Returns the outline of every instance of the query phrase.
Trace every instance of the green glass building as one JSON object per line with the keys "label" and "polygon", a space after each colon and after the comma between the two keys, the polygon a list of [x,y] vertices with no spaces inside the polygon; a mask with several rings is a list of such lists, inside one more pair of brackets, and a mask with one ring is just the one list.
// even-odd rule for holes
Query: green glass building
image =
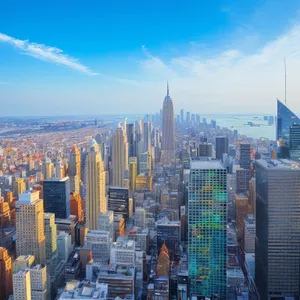
{"label": "green glass building", "polygon": [[218,299],[226,299],[226,275],[227,245],[226,222],[227,213],[226,168],[222,165],[220,161],[207,160],[201,161],[191,161],[190,175],[188,195],[188,246],[190,289],[191,296],[203,296],[210,297],[215,294]]}

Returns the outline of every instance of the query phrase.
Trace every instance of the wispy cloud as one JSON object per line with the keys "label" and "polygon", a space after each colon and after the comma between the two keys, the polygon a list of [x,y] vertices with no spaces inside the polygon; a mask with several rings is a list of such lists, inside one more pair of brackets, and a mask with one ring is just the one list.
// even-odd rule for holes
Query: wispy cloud
{"label": "wispy cloud", "polygon": [[[163,79],[168,79],[164,76],[169,75],[171,91],[179,107],[184,107],[198,111],[213,112],[217,109],[228,112],[263,111],[274,111],[276,97],[282,98],[284,94],[284,76],[283,61],[286,56],[288,71],[288,99],[294,110],[300,111],[298,80],[300,67],[300,25],[296,25],[271,41],[266,43],[251,53],[246,53],[238,47],[208,55],[195,54],[188,51],[179,56],[174,56],[164,60],[160,57],[155,57],[143,45],[144,60],[141,64],[144,68],[140,69],[143,75],[139,77],[153,79],[152,84],[151,90],[155,90]],[[158,75],[154,80],[152,75],[154,72]]]}
{"label": "wispy cloud", "polygon": [[27,40],[20,40],[2,33],[0,33],[0,42],[7,43],[21,50],[25,54],[34,57],[34,58],[46,61],[67,67],[68,68],[90,75],[97,75],[97,73],[93,72],[86,66],[80,63],[77,59],[63,53],[63,50],[53,47],[47,46],[43,44],[34,43]]}

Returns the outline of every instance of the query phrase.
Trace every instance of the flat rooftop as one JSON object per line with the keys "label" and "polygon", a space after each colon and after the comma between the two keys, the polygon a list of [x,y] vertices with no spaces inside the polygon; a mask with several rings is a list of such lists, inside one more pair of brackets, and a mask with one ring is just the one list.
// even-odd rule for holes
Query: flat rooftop
{"label": "flat rooftop", "polygon": [[69,178],[67,175],[67,177],[61,178],[49,178],[44,180],[44,182],[65,182],[70,179]]}
{"label": "flat rooftop", "polygon": [[192,162],[191,160],[190,166],[191,170],[196,170],[217,169],[224,170],[225,168],[222,163],[218,160],[211,160],[207,161],[197,160],[193,160]]}
{"label": "flat rooftop", "polygon": [[300,170],[300,164],[292,160],[288,159],[275,159],[269,160],[259,159],[255,161],[257,162],[255,163],[259,164],[265,168],[268,169],[280,170],[285,169],[296,170]]}

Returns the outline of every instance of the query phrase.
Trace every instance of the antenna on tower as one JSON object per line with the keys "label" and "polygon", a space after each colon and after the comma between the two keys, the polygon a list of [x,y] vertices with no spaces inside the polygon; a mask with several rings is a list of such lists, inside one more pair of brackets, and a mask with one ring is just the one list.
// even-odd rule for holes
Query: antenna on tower
{"label": "antenna on tower", "polygon": [[287,81],[286,66],[286,60],[284,57],[284,63],[285,77],[285,104],[286,106],[287,96],[286,98],[287,92]]}

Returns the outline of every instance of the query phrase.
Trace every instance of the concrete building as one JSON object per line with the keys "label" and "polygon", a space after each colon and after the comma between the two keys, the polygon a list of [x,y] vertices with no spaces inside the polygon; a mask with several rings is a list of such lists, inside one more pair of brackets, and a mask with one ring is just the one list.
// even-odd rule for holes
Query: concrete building
{"label": "concrete building", "polygon": [[300,212],[298,208],[300,199],[300,165],[293,161],[285,159],[268,161],[260,159],[255,161],[256,179],[256,234],[255,257],[255,281],[262,300],[271,297],[300,297],[300,246],[299,242],[300,238]]}
{"label": "concrete building", "polygon": [[113,211],[115,216],[117,215],[121,215],[124,217],[125,221],[128,221],[131,215],[130,210],[131,207],[130,200],[132,204],[132,202],[131,198],[129,196],[129,189],[127,188],[115,187],[109,187],[108,192],[108,210]]}
{"label": "concrete building", "polygon": [[179,262],[180,258],[180,248],[181,234],[180,221],[170,221],[167,217],[163,217],[165,218],[160,219],[156,222],[157,236],[157,246],[158,250],[162,248],[163,244],[167,245],[169,256],[170,256],[170,260],[173,261]]}
{"label": "concrete building", "polygon": [[81,281],[74,280],[67,282],[64,290],[60,296],[58,300],[68,300],[72,299],[77,300],[86,300],[90,299],[97,300],[107,300],[108,289],[108,285],[103,283],[94,282],[86,281]]}
{"label": "concrete building", "polygon": [[30,270],[26,270],[22,269],[17,272],[18,273],[13,274],[13,290],[14,300],[30,300],[32,299],[31,294],[31,285],[30,274]]}
{"label": "concrete building", "polygon": [[247,253],[254,253],[255,251],[255,219],[253,215],[247,215],[244,222],[245,222],[244,226],[245,230],[244,239],[244,251]]}
{"label": "concrete building", "polygon": [[136,185],[137,169],[137,157],[129,157],[129,174],[130,186],[130,190],[133,191],[136,189]]}
{"label": "concrete building", "polygon": [[135,267],[135,260],[136,262],[135,255],[135,242],[132,240],[123,239],[119,237],[116,242],[111,243],[110,252],[110,264],[115,264],[123,266],[134,267]]}
{"label": "concrete building", "polygon": [[13,267],[13,272],[15,273],[19,273],[17,272],[23,269],[29,269],[34,265],[35,259],[33,255],[22,255],[18,257],[17,257],[14,262]]}
{"label": "concrete building", "polygon": [[93,138],[90,142],[88,155],[86,161],[86,182],[86,227],[92,230],[98,230],[98,218],[100,213],[105,213],[107,210],[106,187],[105,186],[105,175],[104,166],[99,147],[96,141]]}
{"label": "concrete building", "polygon": [[143,229],[145,228],[146,224],[146,212],[145,208],[139,207],[138,206],[135,210],[135,226],[139,227]]}
{"label": "concrete building", "polygon": [[37,263],[45,263],[45,246],[44,223],[44,217],[43,200],[39,198],[39,191],[33,192],[26,192],[20,195],[19,200],[16,204],[16,245],[17,255],[34,255],[35,259]]}
{"label": "concrete building", "polygon": [[99,231],[105,231],[109,232],[110,240],[110,242],[114,241],[114,215],[113,211],[108,211],[105,213],[103,213],[99,215],[98,228]]}
{"label": "concrete building", "polygon": [[151,176],[152,164],[152,160],[150,152],[144,152],[139,155],[139,174],[144,174],[148,176]]}
{"label": "concrete building", "polygon": [[107,231],[89,230],[86,236],[86,242],[87,246],[91,247],[92,253],[92,257],[95,262],[99,262],[105,265],[108,264],[110,252],[110,233]]}
{"label": "concrete building", "polygon": [[74,145],[71,150],[70,154],[68,170],[68,174],[70,179],[70,192],[74,193],[78,193],[80,192],[80,188],[81,168],[81,160],[80,153],[77,147]]}
{"label": "concrete building", "polygon": [[57,236],[57,242],[58,256],[59,260],[62,260],[67,261],[70,254],[73,250],[73,246],[71,240],[71,235],[65,232],[61,231],[60,231]]}
{"label": "concrete building", "polygon": [[8,252],[6,248],[0,247],[0,299],[6,299],[12,292],[12,259]]}
{"label": "concrete building", "polygon": [[203,142],[199,144],[197,148],[197,157],[212,157],[213,155],[213,145],[211,143]]}
{"label": "concrete building", "polygon": [[40,264],[35,266],[30,269],[30,278],[31,284],[30,282],[31,290],[31,299],[34,300],[48,300],[48,294],[49,292],[47,288],[48,288],[47,275],[47,270],[45,265],[40,265]]}
{"label": "concrete building", "polygon": [[216,139],[216,159],[218,160],[222,160],[223,162],[223,154],[228,154],[229,152],[229,140],[227,136],[217,136]]}

